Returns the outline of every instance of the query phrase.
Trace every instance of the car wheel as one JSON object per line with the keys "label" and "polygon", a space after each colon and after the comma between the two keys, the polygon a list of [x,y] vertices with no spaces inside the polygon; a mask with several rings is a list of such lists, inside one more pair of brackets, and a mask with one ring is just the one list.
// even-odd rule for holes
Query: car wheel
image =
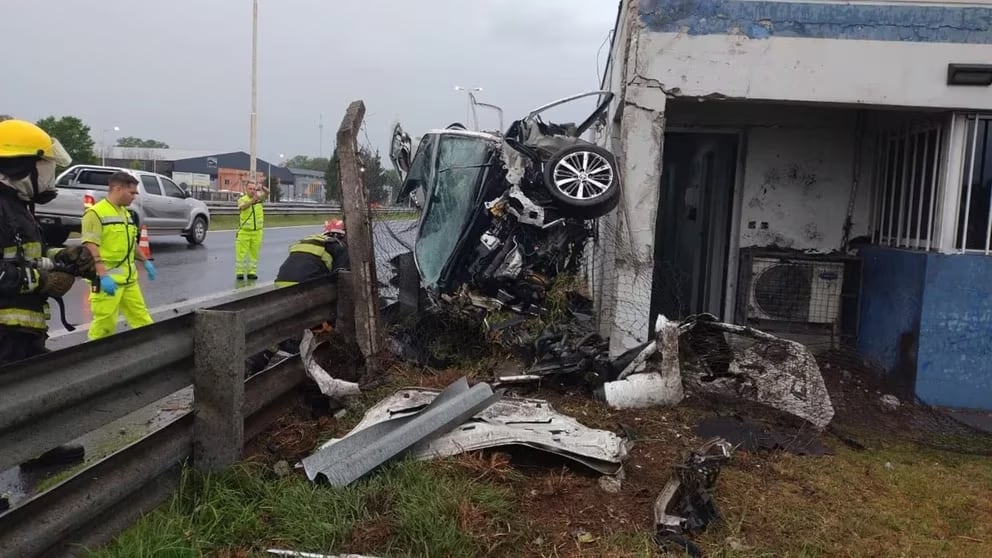
{"label": "car wheel", "polygon": [[586,219],[600,217],[615,208],[619,200],[620,180],[617,163],[612,153],[601,147],[591,144],[579,144],[562,149],[550,157],[544,167],[544,182],[547,190],[560,208],[563,215]]}
{"label": "car wheel", "polygon": [[186,237],[189,243],[193,245],[199,245],[204,241],[207,233],[207,222],[205,218],[201,216],[195,218],[189,233]]}
{"label": "car wheel", "polygon": [[70,234],[69,230],[61,227],[57,228],[49,228],[47,227],[43,229],[44,240],[47,247],[59,247],[64,245]]}

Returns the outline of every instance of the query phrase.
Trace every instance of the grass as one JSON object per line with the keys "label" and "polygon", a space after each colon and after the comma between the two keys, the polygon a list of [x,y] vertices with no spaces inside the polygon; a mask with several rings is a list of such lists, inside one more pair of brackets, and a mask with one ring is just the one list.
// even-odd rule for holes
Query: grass
{"label": "grass", "polygon": [[508,491],[473,481],[465,475],[446,473],[425,463],[406,461],[389,466],[371,478],[343,488],[313,485],[304,477],[294,475],[279,479],[258,464],[244,464],[224,473],[202,476],[187,472],[178,494],[164,507],[144,517],[106,548],[85,554],[91,558],[234,556],[261,555],[269,547],[324,553],[351,551],[360,546],[363,552],[386,552],[391,554],[466,557],[485,555],[490,547],[483,539],[472,534],[506,521],[511,508]]}
{"label": "grass", "polygon": [[[278,548],[325,554],[355,553],[379,556],[532,556],[647,557],[660,555],[652,539],[652,506],[676,462],[700,443],[689,427],[706,412],[687,403],[671,409],[612,410],[586,397],[542,392],[555,408],[589,426],[616,430],[619,423],[632,426],[639,434],[625,467],[626,476],[619,494],[608,494],[599,487],[597,477],[546,463],[525,465],[476,454],[429,462],[398,461],[343,489],[313,484],[299,473],[280,479],[271,471],[274,460],[288,458],[267,450],[225,473],[203,476],[188,472],[177,495],[166,505],[143,518],[107,547],[87,555],[92,558],[209,556],[231,558],[265,556],[265,548]],[[882,438],[867,430],[849,433],[870,449],[856,452],[830,436],[823,439],[834,454],[814,458],[783,453],[737,453],[719,477],[715,493],[722,519],[694,539],[711,558],[787,558],[938,556],[959,557],[992,556],[992,471],[988,457],[948,453]],[[313,421],[314,437],[323,439],[349,431],[367,408],[402,385],[445,386],[467,371],[450,369],[432,375],[412,371],[360,396],[340,423],[287,418],[271,431],[294,433]],[[260,449],[271,446],[267,433],[257,441]]]}

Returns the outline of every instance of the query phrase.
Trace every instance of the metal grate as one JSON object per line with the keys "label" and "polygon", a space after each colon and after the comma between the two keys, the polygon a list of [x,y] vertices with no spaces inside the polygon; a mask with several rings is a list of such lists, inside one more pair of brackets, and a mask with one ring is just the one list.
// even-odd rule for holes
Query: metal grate
{"label": "metal grate", "polygon": [[959,250],[981,250],[987,255],[992,254],[992,125],[992,115],[983,115],[975,114],[968,118],[965,136],[964,173],[958,217],[957,246]]}
{"label": "metal grate", "polygon": [[907,248],[928,250],[933,246],[939,175],[942,171],[940,162],[944,137],[943,127],[939,122],[927,121],[907,125],[904,129],[878,133],[878,147],[875,160],[875,184],[873,204],[874,241],[878,244]]}

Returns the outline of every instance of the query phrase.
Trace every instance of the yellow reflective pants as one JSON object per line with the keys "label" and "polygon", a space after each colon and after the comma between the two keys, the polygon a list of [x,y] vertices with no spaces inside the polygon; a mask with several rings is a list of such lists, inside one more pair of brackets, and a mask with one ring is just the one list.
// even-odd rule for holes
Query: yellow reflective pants
{"label": "yellow reflective pants", "polygon": [[263,230],[247,230],[239,229],[236,235],[235,244],[235,259],[236,275],[245,275],[250,274],[257,275],[257,264],[261,247],[263,235]]}
{"label": "yellow reflective pants", "polygon": [[274,282],[275,286],[276,286],[280,288],[293,286],[298,284],[298,282],[292,281],[276,281]]}
{"label": "yellow reflective pants", "polygon": [[90,301],[92,320],[88,334],[89,340],[94,340],[115,334],[119,315],[123,315],[127,323],[132,329],[153,323],[137,281],[129,284],[118,284],[114,295],[109,295],[103,292],[95,293],[90,292]]}

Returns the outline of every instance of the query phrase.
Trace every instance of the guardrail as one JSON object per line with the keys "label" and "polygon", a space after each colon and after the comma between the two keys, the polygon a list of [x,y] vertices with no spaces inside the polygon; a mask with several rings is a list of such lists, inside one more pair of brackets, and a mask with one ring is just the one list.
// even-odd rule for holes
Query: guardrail
{"label": "guardrail", "polygon": [[323,280],[275,290],[205,308],[96,341],[56,351],[16,364],[0,373],[0,470],[5,470],[58,445],[66,443],[192,385],[194,410],[0,515],[0,555],[21,557],[73,555],[81,545],[91,547],[106,543],[146,512],[163,502],[176,489],[185,462],[201,470],[217,470],[239,460],[245,441],[258,434],[279,415],[295,388],[307,377],[297,356],[244,380],[245,358],[331,318],[333,305],[339,305],[338,318],[351,316],[348,273],[339,275],[340,288]]}
{"label": "guardrail", "polygon": [[[315,206],[284,206],[281,204],[267,204],[264,212],[268,215],[291,215],[295,214],[306,215],[329,213],[340,214],[344,211],[339,207]],[[370,214],[384,216],[392,215],[409,214],[416,212],[416,208],[380,208],[368,210]],[[209,208],[211,215],[235,215],[240,213],[235,205],[211,205]]]}

